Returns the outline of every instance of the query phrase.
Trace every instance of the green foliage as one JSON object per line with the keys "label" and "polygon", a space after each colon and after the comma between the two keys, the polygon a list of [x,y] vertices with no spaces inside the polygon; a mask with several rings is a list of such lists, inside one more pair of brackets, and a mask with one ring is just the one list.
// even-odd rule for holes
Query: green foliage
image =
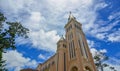
{"label": "green foliage", "polygon": [[1,13],[0,14],[0,34],[3,27],[3,24],[1,23],[5,22],[6,18],[7,17],[3,17],[5,16]]}
{"label": "green foliage", "polygon": [[7,71],[7,69],[5,67],[6,63],[5,65],[5,60],[2,60],[2,54],[0,50],[0,71]]}
{"label": "green foliage", "polygon": [[16,36],[19,36],[27,38],[27,34],[29,30],[28,29],[23,27],[20,23],[16,22],[7,22],[7,23],[9,27],[8,29],[3,29],[0,34],[0,51],[2,51],[3,53],[4,49],[6,49],[10,48],[15,49],[16,48],[15,44],[15,40]]}
{"label": "green foliage", "polygon": [[109,67],[111,70],[116,71],[114,67],[111,67],[107,64],[103,62],[109,60],[109,58],[106,54],[105,56],[105,53],[101,52],[96,52],[96,55],[94,56],[95,64],[98,70],[100,67],[101,71],[103,71],[104,66],[105,67]]}
{"label": "green foliage", "polygon": [[[28,37],[27,34],[29,31],[28,29],[22,26],[20,22],[6,22],[6,17],[4,17],[4,16],[0,11],[0,71],[6,71],[5,67],[4,69],[5,63],[4,65],[5,61],[3,60],[2,59],[2,54],[4,51],[5,53],[7,49],[16,49],[15,42],[15,38],[20,37],[28,38],[26,37]],[[9,27],[6,28],[2,26],[6,25]]]}

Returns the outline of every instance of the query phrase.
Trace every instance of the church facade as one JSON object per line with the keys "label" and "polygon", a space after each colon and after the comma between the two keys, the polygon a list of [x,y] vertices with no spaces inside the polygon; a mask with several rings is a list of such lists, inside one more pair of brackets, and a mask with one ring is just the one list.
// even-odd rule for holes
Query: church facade
{"label": "church facade", "polygon": [[57,43],[57,50],[55,54],[56,55],[54,55],[45,62],[41,64],[38,65],[37,70],[40,71],[97,71],[93,60],[92,55],[88,46],[87,41],[85,37],[85,33],[84,35],[82,28],[82,24],[77,21],[74,16],[70,13],[67,24],[66,24],[64,28],[65,28],[66,34],[65,33],[65,38],[63,37],[61,37],[59,41]]}

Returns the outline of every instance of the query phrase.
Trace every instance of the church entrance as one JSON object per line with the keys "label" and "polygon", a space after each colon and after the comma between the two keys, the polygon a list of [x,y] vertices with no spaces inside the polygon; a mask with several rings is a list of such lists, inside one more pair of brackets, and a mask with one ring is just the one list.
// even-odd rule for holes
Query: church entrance
{"label": "church entrance", "polygon": [[73,71],[78,71],[78,68],[76,67],[74,67],[70,70]]}
{"label": "church entrance", "polygon": [[89,67],[85,67],[86,71],[92,71]]}

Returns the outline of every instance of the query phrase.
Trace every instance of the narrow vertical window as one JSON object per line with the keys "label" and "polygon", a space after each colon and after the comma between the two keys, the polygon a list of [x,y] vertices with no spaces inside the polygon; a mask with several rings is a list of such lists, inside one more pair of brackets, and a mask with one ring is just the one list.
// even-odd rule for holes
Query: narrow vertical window
{"label": "narrow vertical window", "polygon": [[66,57],[64,52],[64,71],[66,71]]}
{"label": "narrow vertical window", "polygon": [[82,47],[81,46],[80,40],[78,40],[80,51],[83,57]]}
{"label": "narrow vertical window", "polygon": [[69,44],[69,48],[70,58],[74,58],[76,56],[75,51],[74,41],[71,41]]}
{"label": "narrow vertical window", "polygon": [[58,67],[59,63],[58,65],[59,59],[59,52],[58,54],[57,65],[57,71],[58,71],[58,69],[59,65]]}
{"label": "narrow vertical window", "polygon": [[73,45],[71,41],[70,45],[71,43],[71,51],[72,55],[71,53],[72,59],[74,55],[73,52]]}
{"label": "narrow vertical window", "polygon": [[84,50],[86,55],[86,57],[88,57],[86,47],[85,49],[85,45],[83,41]]}
{"label": "narrow vertical window", "polygon": [[84,41],[82,40],[82,36],[80,34],[80,43],[82,47],[81,47],[84,57],[87,58],[87,56],[85,50]]}
{"label": "narrow vertical window", "polygon": [[71,60],[71,47],[69,42],[69,54]]}
{"label": "narrow vertical window", "polygon": [[73,47],[74,57],[76,56],[75,51],[74,41],[72,41],[73,46],[71,47]]}

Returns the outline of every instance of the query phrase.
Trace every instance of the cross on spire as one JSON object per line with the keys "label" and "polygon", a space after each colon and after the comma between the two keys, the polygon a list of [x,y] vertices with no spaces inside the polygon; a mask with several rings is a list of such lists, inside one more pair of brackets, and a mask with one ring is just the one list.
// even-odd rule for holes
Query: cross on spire
{"label": "cross on spire", "polygon": [[69,13],[69,17],[68,20],[75,19],[75,18],[72,14],[71,10]]}
{"label": "cross on spire", "polygon": [[70,16],[72,14],[70,10],[69,14],[70,12]]}

